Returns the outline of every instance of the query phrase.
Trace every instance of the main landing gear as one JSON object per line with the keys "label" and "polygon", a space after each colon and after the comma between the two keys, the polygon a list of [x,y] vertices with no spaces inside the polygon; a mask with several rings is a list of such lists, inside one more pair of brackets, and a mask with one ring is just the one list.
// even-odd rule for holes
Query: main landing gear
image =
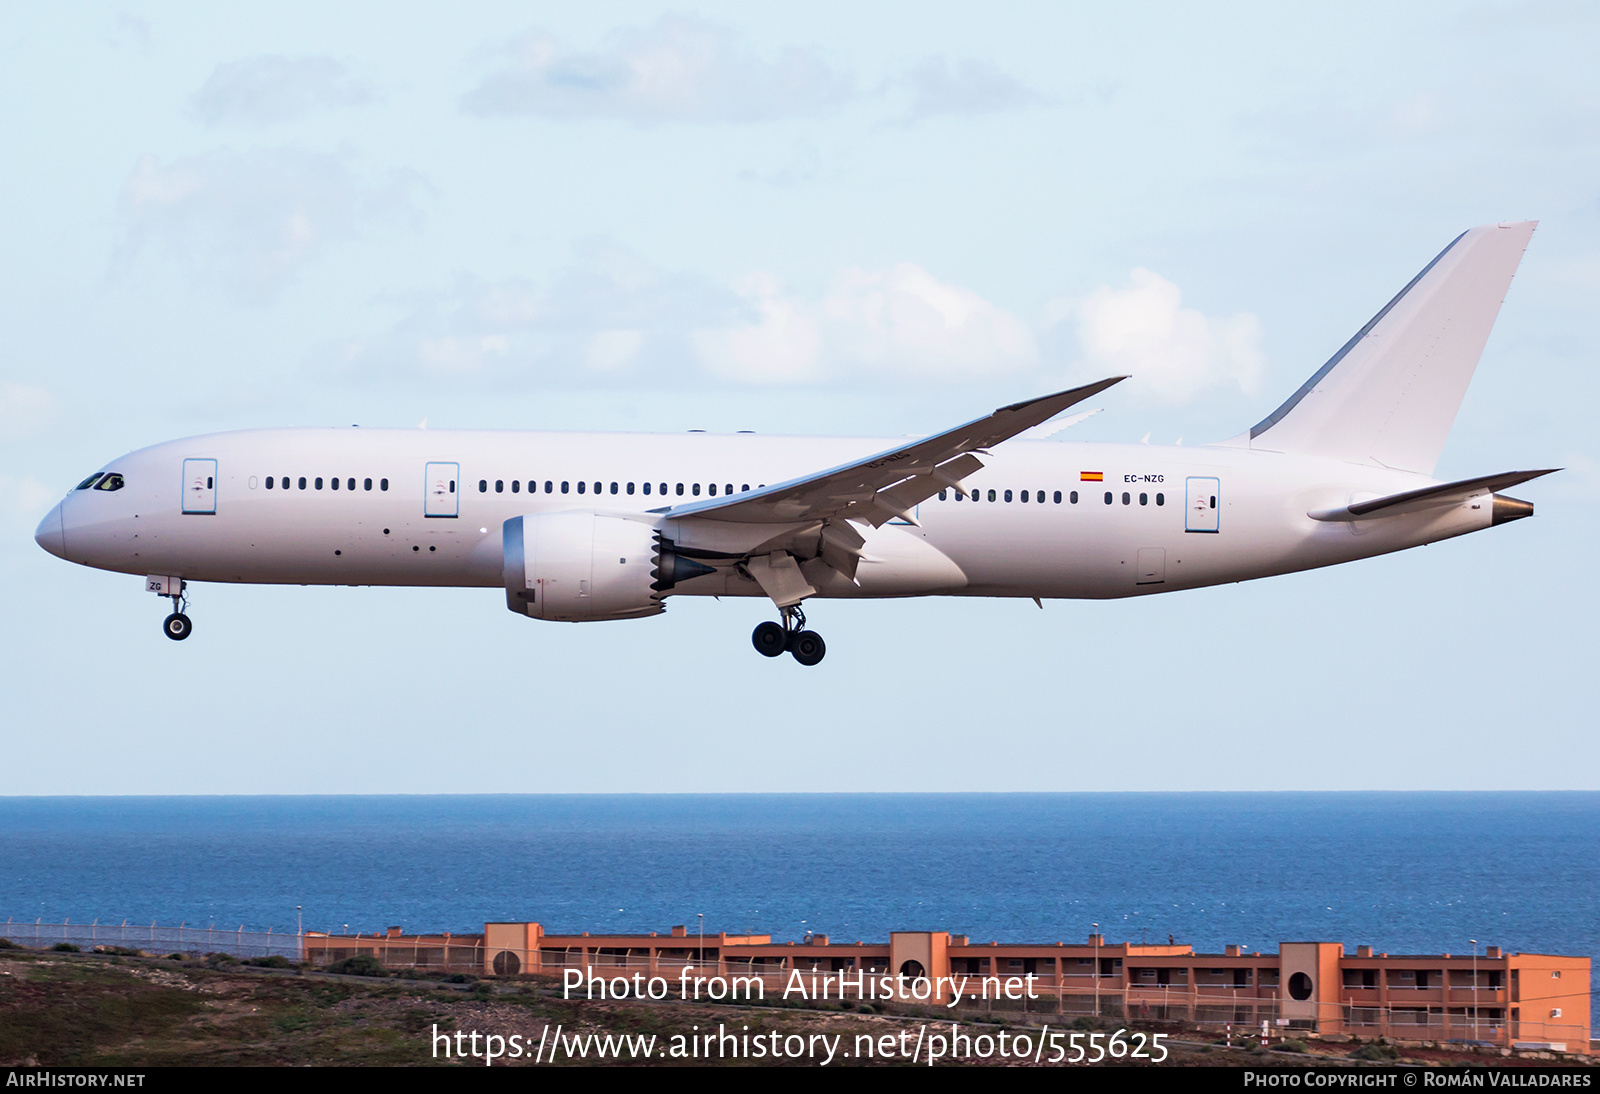
{"label": "main landing gear", "polygon": [[767,621],[758,625],[752,634],[752,643],[757,651],[766,657],[776,657],[787,651],[802,665],[815,666],[825,657],[826,647],[822,637],[815,632],[805,629],[805,616],[799,605],[782,608],[783,623]]}

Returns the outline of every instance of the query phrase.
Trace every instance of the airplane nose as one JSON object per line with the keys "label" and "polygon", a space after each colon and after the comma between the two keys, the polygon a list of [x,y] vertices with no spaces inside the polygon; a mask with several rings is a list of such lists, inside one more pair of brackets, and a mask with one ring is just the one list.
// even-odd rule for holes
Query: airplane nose
{"label": "airplane nose", "polygon": [[38,545],[51,554],[64,559],[66,558],[61,505],[57,504],[41,522],[36,531],[35,538]]}

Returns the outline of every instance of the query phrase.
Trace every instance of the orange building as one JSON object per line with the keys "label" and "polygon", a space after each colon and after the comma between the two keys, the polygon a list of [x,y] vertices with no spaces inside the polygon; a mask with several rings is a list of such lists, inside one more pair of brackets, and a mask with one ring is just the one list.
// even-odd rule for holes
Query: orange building
{"label": "orange building", "polygon": [[1580,1053],[1590,1051],[1590,959],[1487,949],[1476,955],[1388,955],[1363,946],[1349,956],[1339,943],[1283,942],[1276,953],[1246,952],[1232,945],[1221,954],[1196,954],[1189,945],[1113,943],[1093,934],[1082,944],[973,944],[967,936],[935,931],[892,932],[888,943],[836,943],[823,934],[777,944],[767,935],[697,934],[680,925],[669,932],[631,935],[550,934],[537,922],[487,923],[481,935],[404,935],[398,926],[378,936],[304,935],[303,958],[319,966],[366,952],[390,967],[556,977],[580,996],[642,996],[653,985],[665,995],[718,1000],[733,997],[839,999],[1002,1011],[1030,1011],[1258,1029],[1264,1021],[1273,1029],[1434,1041],[1459,1041]]}

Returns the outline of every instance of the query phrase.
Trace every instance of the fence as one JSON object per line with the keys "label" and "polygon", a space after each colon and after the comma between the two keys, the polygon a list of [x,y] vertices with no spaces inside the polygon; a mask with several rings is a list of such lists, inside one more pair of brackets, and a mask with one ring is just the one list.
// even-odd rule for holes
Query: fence
{"label": "fence", "polygon": [[300,961],[302,949],[299,937],[293,934],[254,931],[218,929],[213,924],[202,928],[180,923],[177,927],[152,924],[100,924],[97,919],[89,923],[46,923],[41,920],[22,922],[8,919],[0,929],[0,936],[20,946],[47,949],[63,943],[75,945],[84,950],[93,950],[100,947],[116,947],[153,953],[225,953],[240,957],[281,956],[294,961]]}

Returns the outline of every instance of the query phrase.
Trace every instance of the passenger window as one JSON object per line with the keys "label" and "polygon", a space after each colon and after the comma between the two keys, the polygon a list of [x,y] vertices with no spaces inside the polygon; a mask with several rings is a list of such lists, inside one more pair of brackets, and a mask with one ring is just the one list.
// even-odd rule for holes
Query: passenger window
{"label": "passenger window", "polygon": [[1045,500],[1045,491],[1038,491],[1036,498],[1036,503],[1043,504]]}
{"label": "passenger window", "polygon": [[725,484],[725,495],[731,495],[734,491],[732,484]]}
{"label": "passenger window", "polygon": [[749,484],[741,484],[741,492],[749,492],[750,488]]}
{"label": "passenger window", "polygon": [[1113,504],[1113,494],[1107,491],[1104,495],[1104,501],[1107,506]]}
{"label": "passenger window", "polygon": [[487,480],[480,479],[479,486],[480,493],[487,493]]}
{"label": "passenger window", "polygon": [[495,493],[504,493],[504,480],[496,480],[495,487]]}
{"label": "passenger window", "polygon": [[1216,497],[1214,496],[1210,496],[1209,503],[1209,508],[1216,509]]}
{"label": "passenger window", "polygon": [[618,483],[612,482],[610,485],[610,493],[615,496],[619,491]]}
{"label": "passenger window", "polygon": [[651,491],[651,483],[647,482],[642,484],[642,491],[644,495],[650,495]]}
{"label": "passenger window", "polygon": [[1053,493],[1053,500],[1055,504],[1060,504],[1062,501],[1062,492],[1058,490]]}
{"label": "passenger window", "polygon": [[84,490],[89,488],[100,478],[101,473],[97,472],[81,482],[75,489],[78,490]]}
{"label": "passenger window", "polygon": [[[544,490],[546,494],[554,493],[553,482],[549,480],[545,480]],[[564,486],[562,492],[566,492]]]}
{"label": "passenger window", "polygon": [[585,493],[587,484],[585,481],[578,481],[577,486],[577,491],[580,495]]}
{"label": "passenger window", "polygon": [[[659,494],[665,497],[668,493],[668,484],[664,482],[659,484]],[[680,492],[681,494],[681,487]]]}
{"label": "passenger window", "polygon": [[693,496],[699,496],[701,491],[701,486],[697,482],[691,486],[691,492]]}
{"label": "passenger window", "polygon": [[991,488],[988,492],[988,500],[993,503],[996,499],[996,491]]}
{"label": "passenger window", "polygon": [[710,496],[716,496],[717,492],[717,484],[713,483],[708,486],[708,492]]}
{"label": "passenger window", "polygon": [[1159,507],[1164,505],[1164,493],[1156,493],[1156,503]]}
{"label": "passenger window", "polygon": [[1148,494],[1143,492],[1139,493],[1139,502],[1142,507],[1148,505]]}
{"label": "passenger window", "polygon": [[685,491],[684,483],[676,483],[676,494],[679,496],[683,496]]}
{"label": "passenger window", "polygon": [[597,495],[602,494],[602,483],[596,481],[593,485],[593,492]]}
{"label": "passenger window", "polygon": [[520,492],[520,480],[511,480],[511,492],[515,494]]}
{"label": "passenger window", "polygon": [[348,479],[347,484],[347,489],[353,491],[356,487],[355,479],[353,477]]}
{"label": "passenger window", "polygon": [[339,478],[335,477],[331,479],[331,489],[336,490],[340,489],[340,482]]}
{"label": "passenger window", "polygon": [[122,475],[115,473],[108,473],[95,485],[94,489],[109,492],[120,490],[126,484]]}
{"label": "passenger window", "polygon": [[1070,504],[1077,504],[1079,500],[1078,491],[1071,491],[1069,497]]}
{"label": "passenger window", "polygon": [[324,485],[324,481],[322,477],[317,477],[314,481],[315,490],[322,490]]}
{"label": "passenger window", "polygon": [[386,477],[380,480],[380,490],[386,492],[389,487],[389,482]]}
{"label": "passenger window", "polygon": [[365,491],[371,491],[373,486],[373,480],[369,477],[364,479],[363,487]]}
{"label": "passenger window", "polygon": [[633,495],[635,492],[635,484],[629,481],[626,485],[626,491],[627,495]]}
{"label": "passenger window", "polygon": [[270,490],[274,488],[275,482],[275,478],[270,476],[265,479],[265,484],[267,489]]}
{"label": "passenger window", "polygon": [[1128,506],[1131,502],[1131,496],[1129,492],[1123,492],[1121,500],[1123,505]]}
{"label": "passenger window", "polygon": [[565,480],[561,482],[560,491],[563,495],[569,493],[569,481]]}
{"label": "passenger window", "polygon": [[947,490],[940,490],[938,494],[938,500],[943,501],[947,500]]}

